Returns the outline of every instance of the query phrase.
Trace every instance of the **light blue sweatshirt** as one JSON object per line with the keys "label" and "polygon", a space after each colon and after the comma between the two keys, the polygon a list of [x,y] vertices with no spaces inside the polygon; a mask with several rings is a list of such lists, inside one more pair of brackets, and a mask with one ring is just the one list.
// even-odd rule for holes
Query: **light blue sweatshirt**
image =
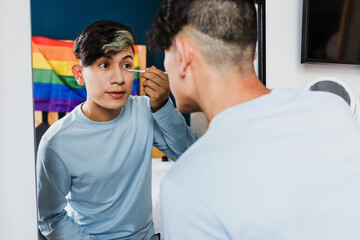
{"label": "light blue sweatshirt", "polygon": [[[131,96],[116,119],[106,122],[96,122],[89,120],[82,112],[79,104],[70,114],[53,124],[43,136],[39,146],[37,161],[37,186],[39,230],[49,239],[100,239],[149,239],[154,233],[152,218],[151,175],[151,162],[153,145],[160,149],[172,160],[176,160],[196,139],[196,135],[187,125],[182,115],[175,109],[170,101],[160,110],[155,113],[151,112],[148,97],[139,97]],[[71,212],[67,213],[64,209],[67,204],[67,194]]]}
{"label": "light blue sweatshirt", "polygon": [[162,182],[161,199],[162,232],[165,240],[195,239],[200,240],[224,240],[228,239],[253,240],[360,240],[360,129],[348,106],[343,99],[329,93],[273,89],[271,93],[225,110],[214,117],[206,133],[183,154]]}

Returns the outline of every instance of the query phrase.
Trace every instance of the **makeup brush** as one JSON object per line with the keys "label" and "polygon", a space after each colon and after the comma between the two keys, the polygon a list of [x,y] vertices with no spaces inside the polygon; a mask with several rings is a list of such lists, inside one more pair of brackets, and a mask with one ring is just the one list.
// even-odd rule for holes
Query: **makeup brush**
{"label": "makeup brush", "polygon": [[[126,71],[133,72],[142,73],[146,71],[144,70],[138,70],[134,69],[134,70],[133,70],[130,69]],[[166,72],[163,73],[168,74]]]}

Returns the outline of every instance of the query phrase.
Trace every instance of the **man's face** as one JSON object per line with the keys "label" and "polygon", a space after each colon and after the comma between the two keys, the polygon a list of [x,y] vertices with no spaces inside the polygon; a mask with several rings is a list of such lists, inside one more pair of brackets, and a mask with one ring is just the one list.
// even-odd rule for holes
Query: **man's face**
{"label": "man's face", "polygon": [[119,110],[125,105],[131,93],[134,77],[134,73],[126,71],[129,69],[133,69],[134,65],[134,54],[131,47],[130,47],[108,58],[103,57],[98,59],[91,65],[83,68],[82,72],[86,87],[87,93],[87,100],[93,111],[99,112]]}
{"label": "man's face", "polygon": [[190,78],[185,79],[181,76],[180,71],[180,53],[176,49],[176,47],[172,45],[169,49],[165,50],[165,54],[164,65],[166,71],[169,77],[169,80],[171,92],[175,98],[177,107],[180,112],[185,113],[189,113],[194,112],[201,111],[193,96],[194,96],[193,91],[194,91],[193,86],[190,82],[195,80]]}
{"label": "man's face", "polygon": [[177,56],[176,50],[174,46],[170,46],[170,48],[166,50],[165,49],[164,67],[169,77],[169,82],[171,91],[175,98],[177,103],[178,109],[181,100],[180,98],[181,94],[181,90],[179,85],[180,83],[179,67],[179,63],[176,54]]}

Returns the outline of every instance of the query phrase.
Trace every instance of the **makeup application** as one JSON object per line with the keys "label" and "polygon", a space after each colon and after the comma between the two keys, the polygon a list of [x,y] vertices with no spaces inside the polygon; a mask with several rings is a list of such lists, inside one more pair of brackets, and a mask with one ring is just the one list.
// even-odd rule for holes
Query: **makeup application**
{"label": "makeup application", "polygon": [[127,69],[127,71],[131,72],[135,72],[142,73],[146,71],[144,70],[139,70],[131,69]]}
{"label": "makeup application", "polygon": [[[135,72],[140,73],[147,72],[145,70],[141,70],[131,69],[127,69],[127,71],[131,72]],[[166,72],[163,73],[168,74]]]}

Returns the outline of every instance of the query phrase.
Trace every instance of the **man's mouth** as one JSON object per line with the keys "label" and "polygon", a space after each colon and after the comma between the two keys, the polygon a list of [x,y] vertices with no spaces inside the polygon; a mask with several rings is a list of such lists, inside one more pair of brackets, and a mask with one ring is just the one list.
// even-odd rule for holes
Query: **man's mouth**
{"label": "man's mouth", "polygon": [[107,92],[110,96],[117,99],[122,97],[125,93],[125,91],[110,91],[112,92]]}

